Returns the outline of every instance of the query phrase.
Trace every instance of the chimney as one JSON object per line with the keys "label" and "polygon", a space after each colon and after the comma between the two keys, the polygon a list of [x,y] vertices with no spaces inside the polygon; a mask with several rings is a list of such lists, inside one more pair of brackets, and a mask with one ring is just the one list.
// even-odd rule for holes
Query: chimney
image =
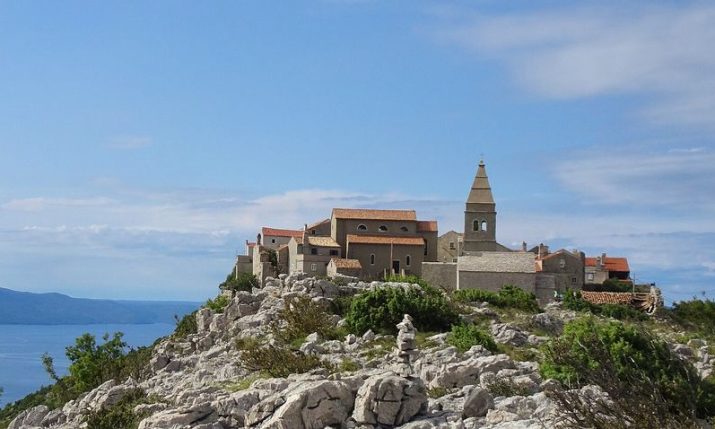
{"label": "chimney", "polygon": [[522,250],[523,252],[527,252],[527,244],[524,240],[522,243]]}

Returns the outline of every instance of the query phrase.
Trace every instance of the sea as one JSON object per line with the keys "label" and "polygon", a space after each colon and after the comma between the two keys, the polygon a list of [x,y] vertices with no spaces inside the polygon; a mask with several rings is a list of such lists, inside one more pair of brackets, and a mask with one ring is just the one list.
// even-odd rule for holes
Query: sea
{"label": "sea", "polygon": [[69,362],[65,355],[65,347],[74,344],[76,338],[85,333],[94,334],[99,342],[105,333],[123,332],[125,342],[134,347],[150,345],[158,338],[172,333],[176,325],[169,323],[158,323],[154,324],[107,324],[85,325],[0,325],[0,387],[4,392],[0,397],[0,407],[17,400],[45,385],[52,384],[42,366],[41,357],[46,351],[53,357],[56,370],[61,375],[67,374]]}

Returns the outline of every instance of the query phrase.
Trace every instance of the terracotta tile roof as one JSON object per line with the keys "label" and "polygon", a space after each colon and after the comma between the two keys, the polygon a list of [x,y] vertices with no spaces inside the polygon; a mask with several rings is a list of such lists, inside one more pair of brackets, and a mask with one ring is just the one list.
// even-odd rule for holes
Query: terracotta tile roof
{"label": "terracotta tile roof", "polygon": [[633,300],[634,294],[630,293],[608,292],[600,292],[582,291],[581,293],[583,299],[590,302],[594,304],[622,304],[629,305]]}
{"label": "terracotta tile roof", "polygon": [[330,237],[314,236],[307,236],[308,241],[309,245],[319,247],[333,247],[338,248],[341,246],[337,242]]}
{"label": "terracotta tile roof", "polygon": [[350,244],[364,244],[387,245],[393,244],[397,245],[420,246],[424,246],[424,239],[421,237],[389,236],[381,236],[357,235],[349,234],[346,241]]}
{"label": "terracotta tile roof", "polygon": [[416,221],[416,212],[413,210],[388,210],[366,209],[354,209],[334,208],[331,216],[341,219],[389,220],[398,221]]}
{"label": "terracotta tile roof", "polygon": [[348,259],[336,258],[332,258],[331,261],[337,268],[350,269],[362,269],[360,261],[356,259]]}
{"label": "terracotta tile roof", "polygon": [[296,240],[297,244],[301,245],[304,244],[303,237],[301,236],[299,237],[291,237]]}
{"label": "terracotta tile roof", "polygon": [[432,220],[430,221],[417,221],[417,231],[420,232],[437,232],[438,230],[438,225],[437,221]]}
{"label": "terracotta tile roof", "polygon": [[303,231],[299,230],[280,229],[267,227],[262,227],[262,235],[265,236],[294,237],[298,237],[298,236],[302,237]]}
{"label": "terracotta tile roof", "polygon": [[[609,271],[622,272],[626,272],[630,271],[629,265],[627,259],[628,258],[616,257],[610,257],[606,256],[603,262],[605,269]],[[585,257],[585,266],[590,267],[597,267],[597,257]]]}

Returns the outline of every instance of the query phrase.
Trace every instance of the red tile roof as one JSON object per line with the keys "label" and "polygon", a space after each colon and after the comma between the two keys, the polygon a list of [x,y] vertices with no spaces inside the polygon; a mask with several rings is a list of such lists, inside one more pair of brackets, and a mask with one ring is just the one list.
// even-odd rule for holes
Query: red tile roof
{"label": "red tile roof", "polygon": [[337,268],[350,269],[362,269],[360,261],[356,259],[348,259],[336,258],[332,258],[331,260]]}
{"label": "red tile roof", "polygon": [[[627,258],[617,257],[608,257],[607,255],[604,259],[603,263],[606,270],[614,272],[628,272],[630,271],[628,262]],[[585,266],[590,267],[597,267],[597,257],[585,257]]]}
{"label": "red tile roof", "polygon": [[388,210],[366,209],[354,209],[334,208],[332,214],[335,218],[344,219],[384,220],[403,221],[416,221],[416,212],[413,210]]}
{"label": "red tile roof", "polygon": [[337,242],[330,237],[311,236],[307,236],[307,238],[309,245],[317,247],[327,247],[338,248],[341,246]]}
{"label": "red tile roof", "polygon": [[299,230],[279,229],[267,227],[262,227],[262,235],[265,236],[294,237],[302,237],[303,231]]}
{"label": "red tile roof", "polygon": [[437,221],[431,220],[433,221],[417,221],[417,231],[420,232],[437,232],[438,230],[438,225]]}
{"label": "red tile roof", "polygon": [[332,221],[329,219],[325,219],[320,221],[319,221],[309,225],[308,226],[307,228],[309,229],[317,227],[327,223],[329,223]]}
{"label": "red tile roof", "polygon": [[583,299],[594,304],[622,304],[627,305],[631,303],[634,298],[634,294],[630,293],[608,292],[598,292],[582,291],[581,293]]}
{"label": "red tile roof", "polygon": [[364,244],[387,245],[393,244],[394,245],[423,246],[425,240],[421,237],[389,236],[356,235],[350,234],[346,236],[348,244]]}

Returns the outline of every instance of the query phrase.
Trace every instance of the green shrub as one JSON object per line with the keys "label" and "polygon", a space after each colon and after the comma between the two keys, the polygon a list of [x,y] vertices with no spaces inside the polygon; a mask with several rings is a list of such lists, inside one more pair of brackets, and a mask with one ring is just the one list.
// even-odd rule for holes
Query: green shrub
{"label": "green shrub", "polygon": [[255,275],[248,273],[236,273],[235,269],[227,276],[225,281],[218,286],[222,290],[230,290],[236,292],[240,291],[251,292],[253,288],[257,288],[259,285],[258,280]]}
{"label": "green shrub", "polygon": [[617,279],[612,279],[608,278],[610,279],[605,280],[602,284],[597,286],[596,290],[608,292],[633,292],[633,285],[628,283],[623,282]]}
{"label": "green shrub", "polygon": [[674,320],[683,326],[687,328],[695,329],[704,335],[715,336],[715,301],[709,300],[704,300],[695,299],[688,301],[676,302],[670,312]]}
{"label": "green shrub", "polygon": [[536,313],[539,312],[539,307],[534,294],[527,292],[517,286],[506,285],[501,288],[499,292],[494,292],[477,289],[463,289],[455,291],[453,294],[454,299],[459,302],[486,302],[500,308],[513,308]]}
{"label": "green shrub", "polygon": [[376,332],[387,333],[396,333],[397,329],[395,325],[403,319],[404,314],[409,314],[414,320],[414,326],[421,331],[443,331],[458,321],[458,315],[453,306],[442,293],[435,289],[427,290],[397,288],[387,286],[378,288],[358,294],[353,299],[349,310],[345,317],[349,330],[356,334],[361,334],[370,329]]}
{"label": "green shrub", "polygon": [[606,317],[611,317],[620,320],[645,320],[649,317],[642,312],[630,306],[621,304],[605,304],[601,305],[593,304],[583,299],[580,291],[573,291],[569,289],[564,295],[563,304],[564,308],[581,312],[588,312],[592,314],[599,315]]}
{"label": "green shrub", "polygon": [[103,409],[90,414],[86,419],[87,429],[136,429],[144,416],[135,413],[134,408],[138,405],[147,402],[147,398],[142,389],[134,389],[126,394],[117,404],[107,409]]}
{"label": "green shrub", "polygon": [[483,329],[478,326],[473,324],[469,325],[453,325],[450,333],[447,337],[447,343],[455,347],[461,352],[467,352],[472,346],[481,345],[491,352],[496,352],[498,348],[491,335]]}
{"label": "green shrub", "polygon": [[195,311],[191,313],[184,316],[180,319],[175,315],[176,323],[176,327],[174,332],[171,336],[175,339],[183,339],[190,335],[198,333],[198,325],[196,320],[196,316],[197,312]]}
{"label": "green shrub", "polygon": [[528,396],[532,395],[531,388],[527,385],[515,382],[508,378],[498,378],[486,384],[486,387],[492,395],[497,396],[509,397],[514,396]]}
{"label": "green shrub", "polygon": [[98,345],[94,336],[86,333],[76,339],[75,345],[66,347],[66,355],[70,362],[69,371],[73,388],[80,392],[88,391],[108,380],[117,377],[121,370],[121,360],[124,356],[127,345],[122,339],[124,335],[120,332],[116,332],[111,338],[108,333],[103,336],[104,343]]}
{"label": "green shrub", "polygon": [[288,300],[284,308],[279,312],[277,320],[280,321],[271,323],[271,331],[275,339],[279,340],[284,344],[291,344],[297,340],[301,340],[311,333],[316,332],[324,339],[338,339],[342,337],[342,332],[338,329],[333,321],[333,316],[327,312],[319,305],[312,301],[309,297],[299,296]]}
{"label": "green shrub", "polygon": [[354,372],[360,370],[361,368],[360,364],[353,360],[348,358],[343,358],[345,359],[342,359],[338,368],[341,372]]}
{"label": "green shrub", "polygon": [[[621,405],[624,418],[637,416],[636,421],[643,422],[651,418],[648,414],[691,418],[697,409],[701,418],[714,413],[706,399],[709,386],[702,383],[692,365],[681,360],[671,352],[667,344],[644,330],[618,322],[600,322],[592,317],[586,317],[567,324],[561,337],[552,339],[543,349],[544,359],[539,366],[543,377],[556,379],[569,387],[579,387],[589,384],[599,384],[615,401],[625,401],[615,405],[616,409]],[[667,427],[669,423],[658,421],[659,427]]]}
{"label": "green shrub", "polygon": [[297,374],[304,373],[319,367],[333,369],[330,365],[323,362],[319,357],[312,355],[307,355],[300,352],[294,351],[283,345],[279,346],[275,345],[261,345],[256,341],[245,344],[242,352],[240,365],[244,368],[250,371],[260,372],[273,377],[286,377],[291,374]]}
{"label": "green shrub", "polygon": [[216,313],[223,313],[224,309],[227,307],[230,302],[230,298],[222,294],[214,298],[207,301],[205,306],[210,309]]}

